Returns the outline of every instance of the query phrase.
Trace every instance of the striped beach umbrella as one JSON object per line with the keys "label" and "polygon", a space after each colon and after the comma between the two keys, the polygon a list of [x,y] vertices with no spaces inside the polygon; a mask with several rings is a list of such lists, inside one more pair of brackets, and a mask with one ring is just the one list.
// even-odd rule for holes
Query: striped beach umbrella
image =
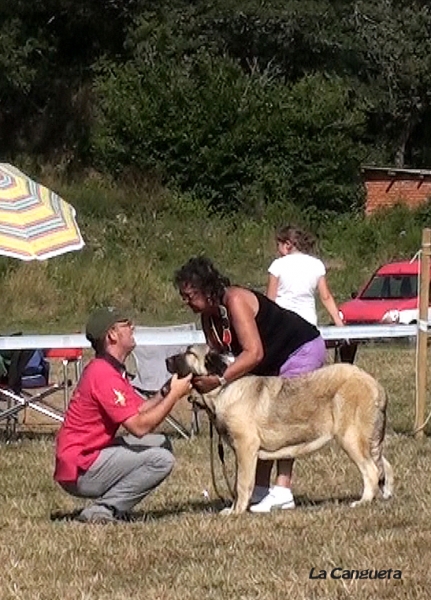
{"label": "striped beach umbrella", "polygon": [[44,260],[67,252],[81,249],[84,243],[76,221],[76,213],[74,208],[52,191],[39,184],[10,164],[0,163],[0,255],[12,257],[27,261],[34,260]]}

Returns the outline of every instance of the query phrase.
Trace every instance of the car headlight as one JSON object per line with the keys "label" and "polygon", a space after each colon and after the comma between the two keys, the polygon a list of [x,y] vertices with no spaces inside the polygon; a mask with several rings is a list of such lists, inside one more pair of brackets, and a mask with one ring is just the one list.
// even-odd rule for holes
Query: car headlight
{"label": "car headlight", "polygon": [[381,320],[384,323],[392,324],[397,323],[399,323],[400,318],[400,314],[399,310],[393,309],[391,309],[384,314]]}

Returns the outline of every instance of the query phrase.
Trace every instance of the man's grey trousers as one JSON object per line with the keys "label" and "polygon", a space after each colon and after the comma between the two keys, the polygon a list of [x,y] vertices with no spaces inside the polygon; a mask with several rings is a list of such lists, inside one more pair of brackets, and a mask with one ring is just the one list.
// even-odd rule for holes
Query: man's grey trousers
{"label": "man's grey trousers", "polygon": [[87,471],[79,476],[77,482],[62,484],[64,490],[75,496],[95,499],[93,510],[97,511],[101,506],[108,507],[115,512],[122,513],[129,511],[161,483],[170,473],[174,464],[171,444],[167,437],[161,434],[149,434],[140,438],[130,435],[116,438],[115,443],[101,451],[99,456]]}

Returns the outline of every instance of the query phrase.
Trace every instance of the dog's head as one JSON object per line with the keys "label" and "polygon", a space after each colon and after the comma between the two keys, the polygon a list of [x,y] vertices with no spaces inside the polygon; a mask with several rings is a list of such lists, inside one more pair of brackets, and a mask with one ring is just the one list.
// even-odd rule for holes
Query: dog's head
{"label": "dog's head", "polygon": [[[229,363],[229,358],[212,350],[207,345],[192,345],[187,348],[185,352],[171,356],[166,359],[166,365],[168,372],[172,374],[176,373],[180,377],[184,377],[191,373],[194,376],[198,376],[215,375],[222,376]],[[212,396],[213,392],[205,395],[205,400],[194,388],[190,396],[193,402],[200,407],[213,412],[214,408]],[[213,391],[217,394],[217,389]]]}
{"label": "dog's head", "polygon": [[168,372],[172,374],[176,373],[180,377],[184,377],[191,373],[196,376],[217,375],[222,376],[229,363],[229,359],[224,355],[212,350],[207,345],[192,345],[187,348],[185,352],[171,356],[166,359],[166,365]]}

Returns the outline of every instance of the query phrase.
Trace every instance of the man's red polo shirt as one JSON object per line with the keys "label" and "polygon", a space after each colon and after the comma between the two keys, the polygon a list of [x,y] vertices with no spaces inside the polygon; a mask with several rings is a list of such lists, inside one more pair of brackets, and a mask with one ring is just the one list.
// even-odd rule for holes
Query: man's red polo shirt
{"label": "man's red polo shirt", "polygon": [[95,461],[101,450],[112,443],[119,427],[124,421],[138,413],[143,401],[142,397],[135,391],[126,377],[123,366],[111,356],[94,358],[85,369],[72,397],[63,422],[56,439],[56,462],[54,479],[59,482],[75,482],[80,474],[88,469]]}

